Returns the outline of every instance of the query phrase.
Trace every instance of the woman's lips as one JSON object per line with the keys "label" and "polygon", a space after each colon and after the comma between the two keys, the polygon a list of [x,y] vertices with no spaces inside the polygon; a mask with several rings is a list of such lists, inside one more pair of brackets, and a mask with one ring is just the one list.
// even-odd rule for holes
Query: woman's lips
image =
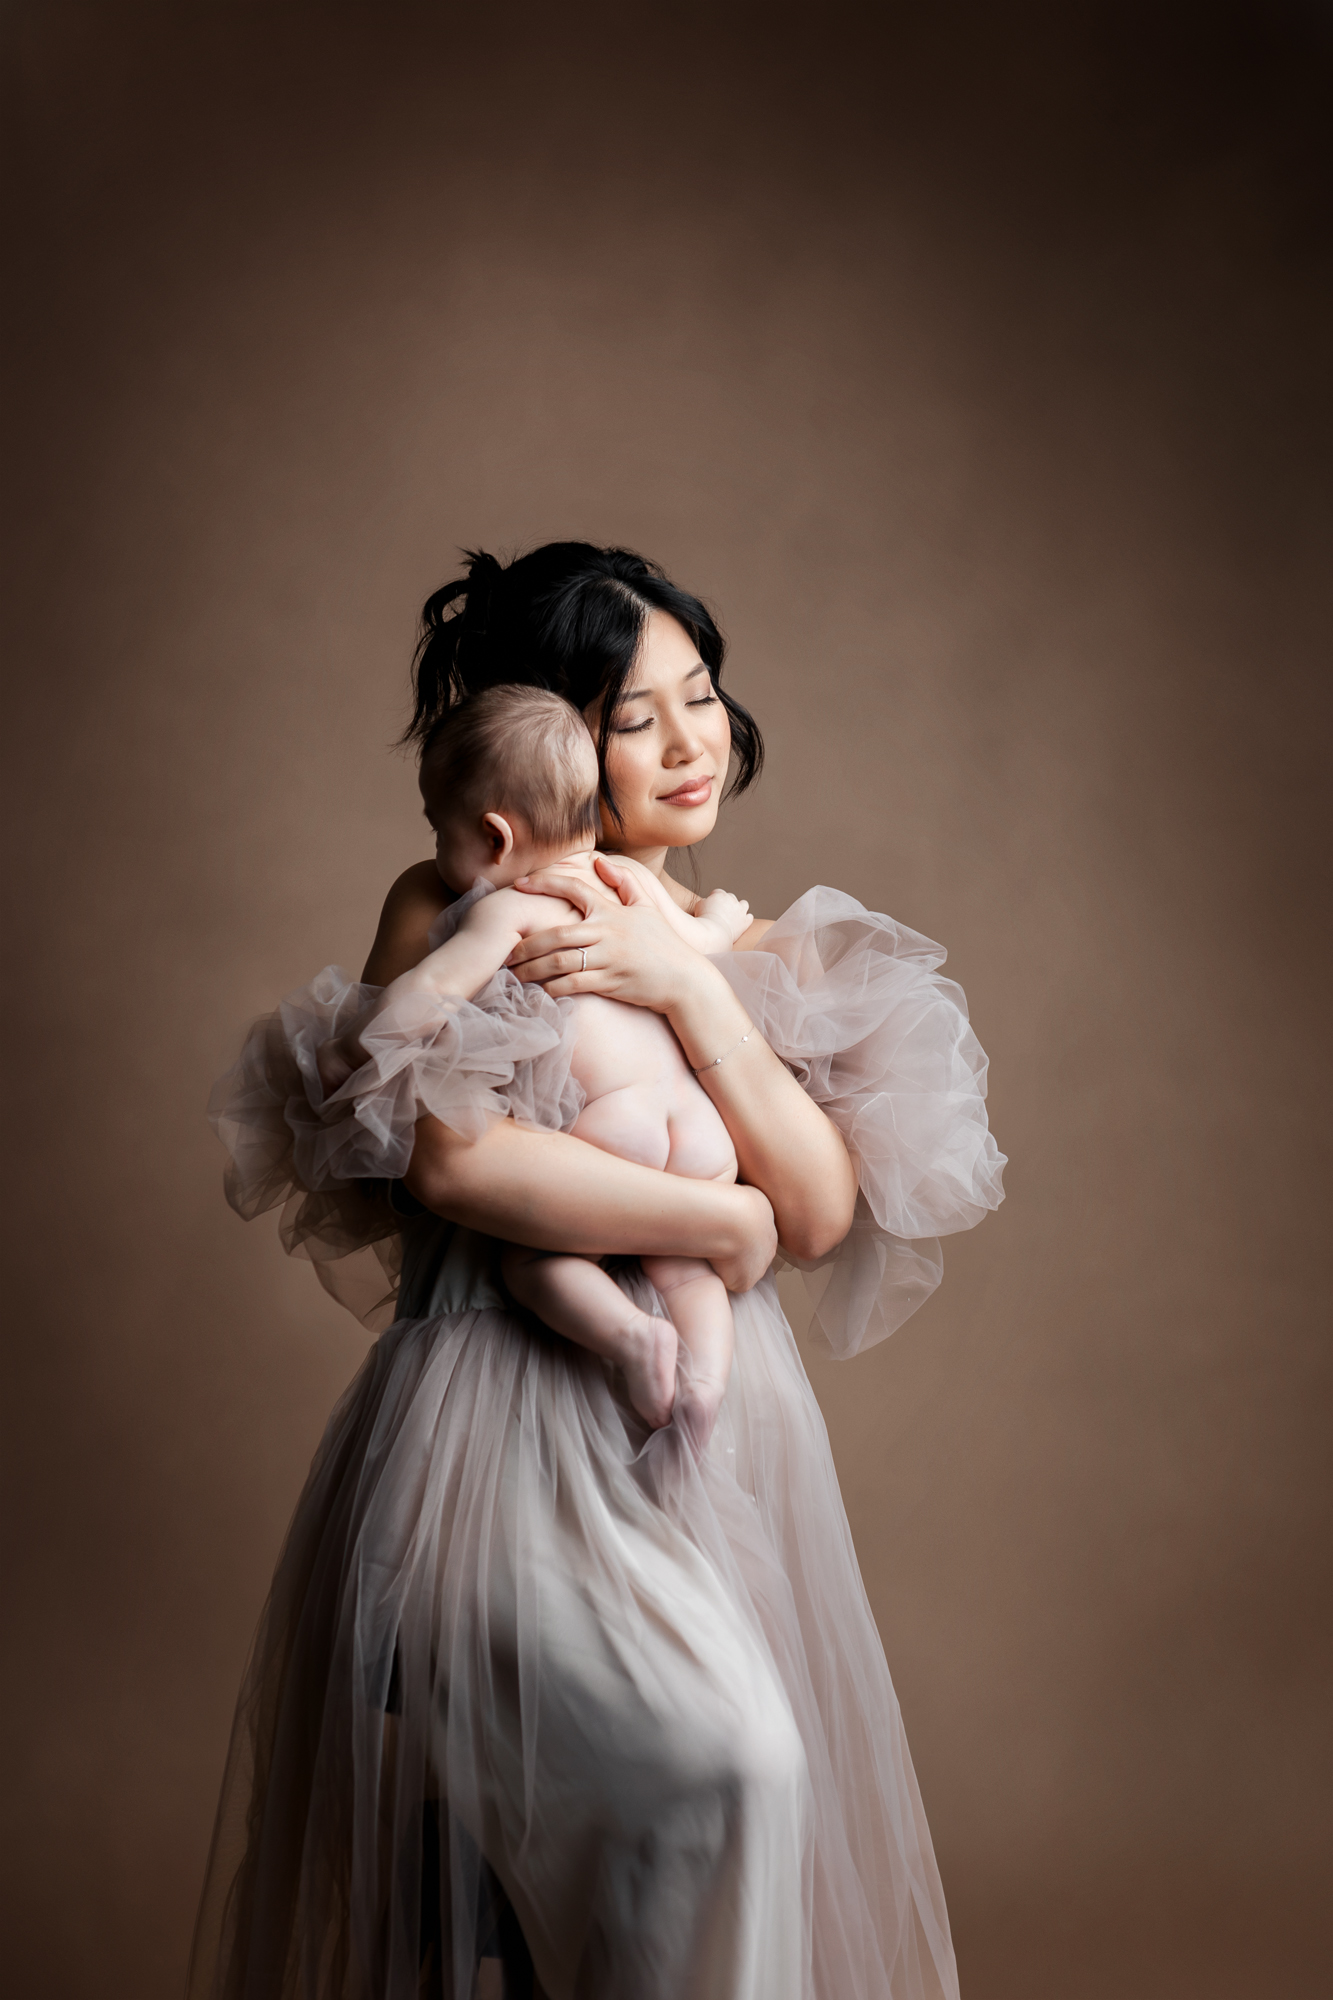
{"label": "woman's lips", "polygon": [[679,807],[696,807],[707,802],[710,798],[713,780],[710,776],[690,781],[668,794],[659,796],[659,802]]}

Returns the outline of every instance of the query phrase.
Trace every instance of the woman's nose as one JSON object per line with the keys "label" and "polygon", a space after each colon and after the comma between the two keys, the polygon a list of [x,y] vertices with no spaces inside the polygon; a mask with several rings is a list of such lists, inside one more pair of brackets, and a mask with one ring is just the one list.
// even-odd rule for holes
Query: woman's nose
{"label": "woman's nose", "polygon": [[672,717],[663,752],[663,761],[669,768],[695,761],[703,754],[704,746],[702,739],[687,712],[680,712]]}

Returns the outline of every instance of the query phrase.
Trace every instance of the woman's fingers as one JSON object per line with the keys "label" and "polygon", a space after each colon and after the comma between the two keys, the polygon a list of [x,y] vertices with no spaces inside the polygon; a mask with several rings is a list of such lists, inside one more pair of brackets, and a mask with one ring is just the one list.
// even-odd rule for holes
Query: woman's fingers
{"label": "woman's fingers", "polygon": [[[564,950],[550,953],[510,968],[522,983],[543,983],[552,992],[567,990],[588,990],[604,980],[606,975],[589,962],[582,950]],[[583,981],[578,987],[567,987],[567,982],[572,979]]]}
{"label": "woman's fingers", "polygon": [[614,906],[614,899],[582,878],[553,869],[538,870],[534,875],[520,878],[512,885],[522,893],[559,897],[578,909],[585,920],[596,910]]}
{"label": "woman's fingers", "polygon": [[[667,1014],[704,980],[715,981],[718,976],[688,942],[678,938],[649,898],[624,905],[608,900],[589,922],[536,932],[517,944],[506,963],[521,981],[542,983],[559,998],[573,992],[595,992]],[[579,956],[576,967],[570,954]]]}
{"label": "woman's fingers", "polygon": [[622,904],[648,903],[652,900],[632,871],[619,863],[611,856],[599,852],[594,855],[594,866],[600,878],[615,889]]}
{"label": "woman's fingers", "polygon": [[604,982],[598,979],[590,969],[586,974],[575,972],[567,976],[550,977],[542,982],[547,995],[554,998],[573,997],[593,992],[604,993]]}
{"label": "woman's fingers", "polygon": [[729,1291],[744,1292],[756,1285],[769,1268],[779,1248],[772,1206],[760,1189],[738,1184],[733,1192],[742,1218],[737,1244],[730,1255],[710,1260]]}
{"label": "woman's fingers", "polygon": [[520,966],[558,954],[590,949],[600,941],[601,931],[596,925],[568,925],[534,933],[519,942],[514,948],[506,962],[510,969],[517,971]]}

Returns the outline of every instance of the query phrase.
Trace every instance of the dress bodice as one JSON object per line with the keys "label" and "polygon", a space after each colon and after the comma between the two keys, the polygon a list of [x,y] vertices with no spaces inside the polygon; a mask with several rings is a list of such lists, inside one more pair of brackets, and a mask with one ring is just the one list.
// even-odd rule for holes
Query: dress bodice
{"label": "dress bodice", "polygon": [[396,1311],[399,1318],[424,1319],[468,1310],[505,1309],[509,1305],[495,1274],[494,1240],[435,1216],[418,1206],[418,1214],[405,1217],[401,1234],[402,1260]]}

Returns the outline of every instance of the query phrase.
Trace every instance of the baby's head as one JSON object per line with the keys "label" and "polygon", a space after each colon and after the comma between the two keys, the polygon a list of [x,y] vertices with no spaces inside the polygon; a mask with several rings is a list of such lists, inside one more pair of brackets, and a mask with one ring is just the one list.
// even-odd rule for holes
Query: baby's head
{"label": "baby's head", "polygon": [[444,883],[459,893],[466,892],[480,875],[500,888],[546,864],[595,844],[599,826],[599,767],[594,742],[579,712],[554,693],[524,685],[499,685],[483,691],[452,708],[422,755],[419,780],[427,817],[436,835],[436,865]]}

